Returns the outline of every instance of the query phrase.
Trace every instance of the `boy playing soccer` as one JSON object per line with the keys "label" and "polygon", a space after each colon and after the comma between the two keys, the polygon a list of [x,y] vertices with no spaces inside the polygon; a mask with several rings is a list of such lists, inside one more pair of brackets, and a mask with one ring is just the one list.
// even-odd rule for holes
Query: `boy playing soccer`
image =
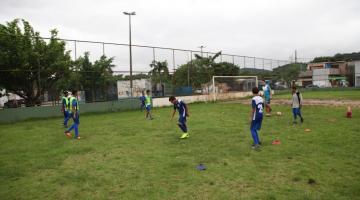
{"label": "boy playing soccer", "polygon": [[303,99],[302,94],[297,90],[296,86],[293,86],[292,89],[292,108],[294,119],[293,124],[296,124],[297,122],[297,116],[301,117],[300,118],[300,122],[303,123],[304,120],[301,114],[301,110]]}
{"label": "boy playing soccer", "polygon": [[259,149],[261,144],[258,136],[258,132],[261,128],[261,126],[263,118],[263,111],[264,103],[262,97],[259,96],[259,89],[256,87],[255,86],[252,90],[252,92],[254,96],[251,103],[252,105],[252,110],[250,114],[250,124],[251,122],[250,128],[251,134],[254,141],[254,145],[252,147],[255,149]]}
{"label": "boy playing soccer", "polygon": [[266,84],[263,88],[264,96],[265,100],[265,104],[266,112],[267,112],[266,116],[271,116],[271,112],[272,110],[270,104],[271,98],[271,94],[270,81],[268,80],[265,81]]}
{"label": "boy playing soccer", "polygon": [[79,107],[77,97],[78,97],[77,92],[77,90],[73,90],[72,93],[72,97],[71,95],[69,103],[70,105],[70,114],[73,119],[74,123],[66,132],[65,130],[65,135],[70,138],[71,138],[71,130],[74,129],[75,133],[74,139],[80,139],[79,134],[78,127],[80,123],[79,118]]}
{"label": "boy playing soccer", "polygon": [[62,98],[62,104],[61,113],[62,111],[64,115],[64,119],[63,123],[64,127],[67,127],[67,123],[68,121],[71,117],[69,113],[69,102],[68,93],[69,92],[65,91],[63,93],[64,96]]}
{"label": "boy playing soccer", "polygon": [[146,91],[145,102],[146,114],[146,118],[152,120],[153,118],[151,114],[151,107],[152,97],[150,95],[150,90],[148,90]]}
{"label": "boy playing soccer", "polygon": [[140,109],[142,112],[145,107],[145,98],[146,100],[144,93],[144,91],[142,91],[142,96],[140,98],[140,104],[141,102],[140,107]]}
{"label": "boy playing soccer", "polygon": [[187,106],[184,102],[184,101],[176,99],[174,96],[170,96],[172,97],[169,97],[169,101],[174,105],[174,109],[173,111],[171,120],[173,119],[177,109],[179,114],[178,125],[183,132],[182,137],[181,135],[180,139],[184,139],[189,137],[189,133],[187,131],[186,121],[186,117],[189,117],[188,107]]}

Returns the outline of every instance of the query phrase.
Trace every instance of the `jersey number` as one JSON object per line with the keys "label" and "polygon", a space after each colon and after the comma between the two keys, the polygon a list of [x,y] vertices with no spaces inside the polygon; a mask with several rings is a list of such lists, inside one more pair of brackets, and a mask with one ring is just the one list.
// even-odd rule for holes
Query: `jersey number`
{"label": "jersey number", "polygon": [[258,106],[259,113],[263,113],[263,106],[264,105],[260,104]]}

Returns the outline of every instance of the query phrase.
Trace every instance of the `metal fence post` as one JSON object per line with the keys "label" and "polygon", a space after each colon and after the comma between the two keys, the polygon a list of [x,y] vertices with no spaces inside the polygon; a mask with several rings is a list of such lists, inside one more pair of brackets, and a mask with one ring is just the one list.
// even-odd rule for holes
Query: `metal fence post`
{"label": "metal fence post", "polygon": [[175,73],[175,51],[173,48],[172,52],[173,50],[172,54],[173,52],[173,73]]}

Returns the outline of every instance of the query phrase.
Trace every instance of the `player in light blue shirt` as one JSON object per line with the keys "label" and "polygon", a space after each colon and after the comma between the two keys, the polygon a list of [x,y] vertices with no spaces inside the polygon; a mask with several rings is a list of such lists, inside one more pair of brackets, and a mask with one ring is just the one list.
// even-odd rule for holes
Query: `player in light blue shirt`
{"label": "player in light blue shirt", "polygon": [[261,144],[261,143],[259,139],[258,132],[261,128],[263,118],[263,114],[264,102],[262,98],[262,97],[259,96],[259,89],[256,87],[255,86],[252,90],[252,92],[254,96],[251,101],[251,105],[252,109],[250,117],[250,122],[251,124],[250,129],[251,133],[254,143],[253,148],[255,149],[259,149]]}
{"label": "player in light blue shirt", "polygon": [[189,115],[188,108],[184,101],[177,99],[173,96],[171,96],[170,98],[169,96],[169,101],[174,105],[173,109],[174,108],[171,119],[173,119],[174,116],[177,110],[179,114],[178,124],[179,128],[183,131],[182,137],[181,135],[180,139],[184,139],[189,137],[189,135],[186,123],[186,119]]}
{"label": "player in light blue shirt", "polygon": [[272,96],[271,93],[270,81],[268,80],[265,81],[266,84],[263,88],[264,95],[265,101],[265,106],[267,114],[267,116],[271,116],[271,112],[272,110],[270,105],[271,97]]}

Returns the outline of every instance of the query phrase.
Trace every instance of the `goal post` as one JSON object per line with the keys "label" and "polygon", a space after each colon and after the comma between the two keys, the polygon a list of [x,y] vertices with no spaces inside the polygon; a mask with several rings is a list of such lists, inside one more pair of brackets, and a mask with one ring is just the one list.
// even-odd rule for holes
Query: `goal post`
{"label": "goal post", "polygon": [[258,86],[258,77],[256,76],[213,76],[212,79],[212,83],[213,101],[215,101],[219,99],[234,98],[240,97],[242,94],[243,96],[245,92],[249,92],[251,91],[253,87]]}

